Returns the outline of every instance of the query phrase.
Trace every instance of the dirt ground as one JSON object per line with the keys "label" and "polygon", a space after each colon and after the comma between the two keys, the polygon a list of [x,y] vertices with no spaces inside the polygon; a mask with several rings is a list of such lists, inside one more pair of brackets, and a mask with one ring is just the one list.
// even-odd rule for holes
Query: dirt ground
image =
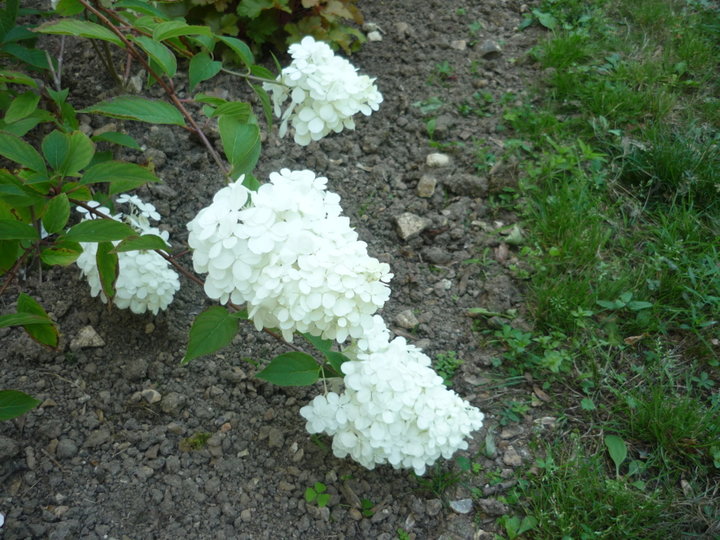
{"label": "dirt ground", "polygon": [[[0,298],[0,312],[11,312],[20,288],[35,296],[58,322],[64,337],[59,353],[41,349],[17,329],[0,329],[0,388],[18,388],[42,400],[41,406],[15,421],[0,424],[0,510],[5,516],[2,538],[115,538],[119,539],[396,538],[399,529],[418,539],[492,538],[497,518],[509,511],[498,498],[532,462],[527,442],[547,422],[542,407],[534,407],[518,423],[499,424],[504,401],[518,394],[530,399],[532,383],[500,389],[489,368],[495,352],[481,345],[467,309],[481,307],[496,313],[516,309],[523,316],[522,282],[514,277],[516,247],[506,240],[515,218],[493,204],[493,197],[516,182],[517,168],[501,161],[484,168],[484,151],[501,156],[504,137],[501,118],[503,104],[522,100],[535,75],[526,54],[538,38],[538,29],[516,30],[527,7],[519,1],[360,1],[366,20],[377,25],[383,40],[368,43],[351,60],[362,72],[375,77],[385,101],[374,116],[357,120],[358,128],[302,148],[267,132],[257,173],[260,180],[279,168],[310,169],[329,178],[329,189],[341,194],[343,208],[374,256],[392,265],[392,295],[382,314],[397,334],[407,337],[433,357],[451,352],[463,361],[454,378],[454,389],[486,413],[486,424],[463,454],[484,468],[441,493],[442,482],[456,466],[446,462],[420,482],[410,473],[382,466],[371,472],[350,461],[333,458],[328,439],[308,436],[298,410],[319,392],[319,388],[279,388],[254,379],[255,364],[287,349],[249,326],[221,353],[180,366],[192,318],[210,304],[197,286],[186,279],[171,308],[157,316],[138,316],[106,306],[91,296],[76,267],[39,272],[31,268],[23,281]],[[153,163],[163,183],[139,192],[157,207],[175,246],[182,247],[188,237],[185,225],[224,183],[221,175],[198,141],[177,129],[115,123],[138,139],[146,151],[120,155],[124,159]],[[63,75],[78,108],[113,90],[90,48],[75,48]],[[211,80],[202,88],[231,98],[250,99],[241,81],[227,76]],[[305,502],[304,491],[316,482],[324,482],[332,498],[325,509]],[[396,219],[407,212],[419,217],[420,229],[404,239]],[[428,155],[438,151],[450,157],[447,165],[429,166]],[[104,127],[109,119],[83,117],[89,131]],[[427,123],[433,117],[433,138],[448,145],[430,147]],[[97,337],[83,342],[81,330],[91,327]],[[486,452],[486,438],[494,440],[495,452]]]}

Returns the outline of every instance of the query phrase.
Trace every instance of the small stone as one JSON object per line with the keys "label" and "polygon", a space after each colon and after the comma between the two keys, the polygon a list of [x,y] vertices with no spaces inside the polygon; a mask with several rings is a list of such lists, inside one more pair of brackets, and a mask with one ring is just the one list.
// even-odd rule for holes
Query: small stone
{"label": "small stone", "polygon": [[446,154],[438,153],[430,153],[426,158],[426,164],[430,167],[441,167],[449,165],[450,161],[450,157]]}
{"label": "small stone", "polygon": [[372,31],[367,34],[367,40],[373,42],[377,42],[382,41],[382,36],[380,32],[376,31]]}
{"label": "small stone", "polygon": [[450,47],[456,50],[461,51],[465,51],[467,46],[467,41],[465,40],[454,40],[450,42]]}
{"label": "small stone", "polygon": [[419,321],[415,315],[412,310],[408,309],[403,311],[397,315],[395,321],[397,325],[403,328],[408,329],[412,329],[416,327],[419,323]]}
{"label": "small stone", "polygon": [[154,332],[155,328],[155,324],[151,322],[148,322],[145,326],[145,334],[151,334]]}
{"label": "small stone", "polygon": [[444,185],[453,193],[459,195],[465,195],[471,197],[482,197],[486,195],[488,191],[488,182],[485,177],[468,174],[459,174],[447,177],[444,181]]}
{"label": "small stone", "polygon": [[109,440],[111,435],[109,431],[105,429],[100,429],[92,432],[87,438],[83,446],[88,448],[92,448],[100,446]]}
{"label": "small stone", "polygon": [[430,225],[431,223],[429,219],[418,216],[409,212],[407,212],[395,217],[397,232],[402,240],[407,240],[418,235]]}
{"label": "small stone", "polygon": [[456,500],[450,502],[449,505],[453,511],[461,514],[465,514],[469,513],[472,509],[472,499],[467,498],[465,499]]}
{"label": "small stone", "polygon": [[171,392],[166,395],[162,401],[161,408],[162,411],[169,414],[179,412],[185,405],[188,399],[183,395],[176,392]]}
{"label": "small stone", "polygon": [[96,331],[93,327],[88,325],[80,329],[76,337],[70,342],[70,350],[75,351],[85,348],[96,348],[105,346],[105,342]]}
{"label": "small stone", "polygon": [[483,42],[480,47],[479,50],[481,57],[489,59],[496,58],[501,55],[502,50],[501,46],[494,40],[488,39]]}
{"label": "small stone", "polygon": [[0,435],[0,462],[10,458],[14,456],[19,452],[20,448],[17,442],[13,439],[4,435]]}
{"label": "small stone", "polygon": [[522,465],[522,459],[513,446],[509,445],[505,452],[503,456],[503,463],[511,467],[517,467]]}
{"label": "small stone", "polygon": [[144,399],[150,404],[153,404],[161,401],[162,397],[160,393],[157,390],[148,388],[142,391],[141,394]]}
{"label": "small stone", "polygon": [[251,521],[252,517],[252,510],[250,509],[246,509],[241,512],[240,517],[240,518],[243,522],[247,522]]}
{"label": "small stone", "polygon": [[481,510],[486,514],[490,516],[498,516],[506,514],[509,510],[508,506],[497,500],[492,498],[479,498],[477,502]]}
{"label": "small stone", "polygon": [[511,425],[502,429],[500,436],[501,439],[506,440],[514,438],[523,433],[523,428],[518,425]]}
{"label": "small stone", "polygon": [[148,365],[147,361],[142,358],[134,358],[124,363],[123,375],[129,380],[134,381],[140,380],[145,378],[147,373]]}
{"label": "small stone", "polygon": [[419,197],[428,198],[434,194],[437,183],[437,179],[431,176],[427,175],[423,175],[420,179],[417,186],[417,193]]}
{"label": "small stone", "polygon": [[446,250],[438,246],[432,246],[423,250],[422,254],[424,259],[433,264],[438,265],[445,265],[449,263],[452,259],[452,254]]}
{"label": "small stone", "polygon": [[439,499],[431,499],[426,502],[426,512],[429,516],[433,517],[439,514],[442,508],[442,501]]}
{"label": "small stone", "polygon": [[411,27],[407,23],[403,22],[396,22],[395,25],[395,29],[401,38],[405,38],[411,35],[413,31]]}
{"label": "small stone", "polygon": [[348,512],[348,513],[353,520],[358,521],[362,520],[363,516],[361,512],[356,508],[351,508]]}
{"label": "small stone", "polygon": [[268,439],[268,443],[270,447],[279,448],[283,446],[285,438],[283,432],[277,428],[271,428],[269,432]]}
{"label": "small stone", "polygon": [[60,459],[66,459],[74,457],[78,453],[78,448],[74,441],[70,439],[64,438],[59,440],[56,449],[56,456]]}

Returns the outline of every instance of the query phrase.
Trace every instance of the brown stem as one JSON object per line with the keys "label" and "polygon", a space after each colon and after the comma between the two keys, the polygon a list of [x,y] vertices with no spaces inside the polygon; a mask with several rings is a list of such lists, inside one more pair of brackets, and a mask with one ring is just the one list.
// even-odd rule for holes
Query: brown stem
{"label": "brown stem", "polygon": [[153,70],[145,59],[143,54],[139,53],[133,44],[113,22],[99,10],[85,0],[78,0],[82,5],[100,19],[104,25],[112,31],[123,43],[129,52],[158,83],[163,89],[168,97],[183,115],[185,117],[208,150],[216,163],[226,176],[229,175],[230,171],[210,142],[175,93],[171,82],[166,81],[164,78]]}

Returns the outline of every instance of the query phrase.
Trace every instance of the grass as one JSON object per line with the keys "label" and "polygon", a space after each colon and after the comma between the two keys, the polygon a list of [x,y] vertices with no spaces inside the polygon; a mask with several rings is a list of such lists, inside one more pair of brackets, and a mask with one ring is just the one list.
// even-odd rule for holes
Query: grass
{"label": "grass", "polygon": [[[542,0],[521,25],[535,24],[549,29],[548,38],[531,52],[545,76],[525,106],[504,104],[505,149],[523,165],[518,189],[502,206],[520,214],[526,241],[519,255],[530,269],[527,280],[533,331],[520,331],[510,324],[482,333],[486,344],[503,349],[494,366],[510,377],[530,372],[537,383],[561,402],[562,427],[537,445],[536,474],[527,473],[521,480],[512,524],[500,523],[508,539],[518,536],[523,517],[531,538],[711,538],[720,536],[720,500],[717,496],[720,461],[720,187],[720,11],[704,0]],[[523,403],[506,401],[500,414],[503,424],[514,422],[523,412]],[[486,170],[485,156],[478,152],[478,170]],[[618,443],[612,450],[608,444],[608,434]]]}

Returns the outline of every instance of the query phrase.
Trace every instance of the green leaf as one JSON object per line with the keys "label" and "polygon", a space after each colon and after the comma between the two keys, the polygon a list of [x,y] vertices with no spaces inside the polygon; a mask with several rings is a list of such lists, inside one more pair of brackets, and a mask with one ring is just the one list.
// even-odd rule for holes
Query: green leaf
{"label": "green leaf", "polygon": [[319,380],[320,368],[312,356],[299,352],[289,352],[277,356],[271,360],[267,367],[257,374],[258,378],[265,380],[279,386],[300,386],[309,385]]}
{"label": "green leaf", "polygon": [[153,39],[160,41],[177,37],[191,35],[201,35],[209,37],[213,36],[212,32],[207,26],[191,25],[179,20],[173,20],[159,24],[153,32]]}
{"label": "green leaf", "polygon": [[56,130],[44,137],[41,146],[45,158],[52,169],[56,170],[60,168],[69,151],[69,139],[65,134]]}
{"label": "green leaf", "polygon": [[248,124],[242,123],[231,117],[224,116],[220,118],[218,125],[222,143],[225,154],[232,167],[231,176],[235,177],[252,171],[259,157],[261,148],[260,133],[259,127],[255,124]]}
{"label": "green leaf", "polygon": [[148,55],[151,59],[155,61],[165,74],[172,78],[175,74],[177,70],[177,61],[175,56],[170,49],[161,43],[143,35],[132,38],[134,42],[138,44]]}
{"label": "green leaf", "polygon": [[61,193],[50,200],[46,208],[45,214],[42,218],[42,222],[45,229],[48,233],[53,234],[62,230],[66,225],[70,215],[70,205],[68,197],[65,193]]}
{"label": "green leaf", "polygon": [[65,236],[65,239],[75,242],[106,242],[118,240],[122,240],[128,237],[137,235],[136,231],[128,225],[111,219],[89,219],[81,222],[71,228]]}
{"label": "green leaf", "polygon": [[195,87],[201,82],[210,79],[219,73],[222,68],[222,62],[213,60],[209,53],[205,52],[200,52],[191,59],[189,66],[189,77],[190,91],[194,91]]}
{"label": "green leaf", "polygon": [[20,249],[20,241],[16,240],[0,240],[0,274],[4,273],[13,267],[21,256],[22,252]]}
{"label": "green leaf", "polygon": [[27,64],[41,70],[49,70],[48,58],[43,51],[26,47],[17,43],[5,43],[1,48],[3,53],[13,56],[25,64]]}
{"label": "green leaf", "polygon": [[518,529],[517,532],[518,535],[521,535],[537,526],[538,520],[533,516],[525,516],[522,520]]}
{"label": "green leaf", "polygon": [[79,182],[84,185],[98,183],[110,183],[109,195],[112,195],[133,189],[149,182],[159,182],[159,178],[152,173],[148,168],[135,164],[117,161],[105,161],[92,166],[84,173]]}
{"label": "green leaf", "polygon": [[113,252],[114,246],[111,242],[99,242],[97,247],[96,262],[100,281],[103,293],[110,299],[115,296],[115,283],[119,274],[119,259],[117,253]]}
{"label": "green leaf", "polygon": [[312,487],[308,487],[305,491],[304,496],[306,502],[312,502],[316,499],[318,494]]}
{"label": "green leaf", "polygon": [[13,314],[0,315],[0,328],[16,326],[36,325],[43,324],[48,324],[49,318],[29,313],[11,313]]}
{"label": "green leaf", "polygon": [[59,339],[59,331],[40,304],[27,294],[21,293],[18,298],[17,303],[17,313],[27,313],[46,318],[47,324],[22,325],[24,329],[31,338],[39,343],[53,348],[57,347]]}
{"label": "green leaf", "polygon": [[34,88],[38,87],[37,83],[30,77],[23,73],[15,71],[9,70],[0,70],[0,82],[8,83],[13,84],[20,84],[33,87]]}
{"label": "green leaf", "polygon": [[269,81],[275,81],[277,77],[275,74],[268,69],[262,66],[257,65],[253,65],[250,69],[252,75],[265,79]]}
{"label": "green leaf", "polygon": [[324,353],[331,350],[335,340],[325,339],[318,336],[314,336],[308,333],[301,333],[304,339],[305,339],[313,346],[320,351]]}
{"label": "green leaf", "polygon": [[27,187],[18,179],[8,171],[0,170],[0,199],[6,203],[16,208],[20,208],[30,206],[35,204],[42,203],[45,199],[37,192]]}
{"label": "green leaf", "polygon": [[96,142],[107,142],[127,147],[136,150],[141,150],[140,146],[134,138],[129,135],[119,132],[109,131],[92,137],[92,140]]}
{"label": "green leaf", "polygon": [[261,184],[254,175],[250,173],[246,173],[242,183],[242,185],[252,191],[256,191],[260,188]]}
{"label": "green leaf", "polygon": [[30,225],[13,219],[0,219],[0,240],[32,240],[34,241],[39,239],[38,231]]}
{"label": "green leaf", "polygon": [[92,142],[86,135],[81,132],[77,131],[67,134],[57,131],[52,132],[43,139],[42,144],[43,153],[47,161],[53,169],[63,176],[69,176],[77,174],[79,170],[83,168],[89,164],[94,154],[95,148]]}
{"label": "green leaf", "polygon": [[51,21],[38,26],[34,31],[47,34],[70,35],[87,38],[98,39],[112,43],[122,48],[126,47],[121,39],[110,30],[103,26],[92,22],[75,19],[63,19],[56,21]]}
{"label": "green leaf", "polygon": [[40,257],[43,262],[51,266],[68,266],[76,261],[83,251],[79,243],[70,241],[63,240],[45,248],[40,252]]}
{"label": "green leaf", "polygon": [[255,62],[251,49],[242,41],[236,38],[225,36],[217,36],[217,39],[229,47],[238,57],[246,67],[250,68]]}
{"label": "green leaf", "polygon": [[619,475],[619,471],[620,467],[627,457],[627,446],[623,439],[615,435],[607,435],[604,439],[605,445],[607,446],[610,456],[614,463],[616,468],[616,476]]}
{"label": "green leaf", "polygon": [[226,116],[234,119],[240,122],[245,123],[249,122],[253,117],[252,108],[248,103],[242,102],[225,102],[227,103],[220,104],[213,112],[210,117]]}
{"label": "green leaf", "polygon": [[550,30],[554,30],[557,26],[557,20],[551,13],[543,12],[538,9],[534,9],[532,12],[533,14],[541,25]]}
{"label": "green leaf", "polygon": [[163,11],[152,5],[145,0],[121,0],[114,3],[113,6],[115,9],[122,8],[128,9],[141,14],[150,15],[163,20],[167,20],[168,16]]}
{"label": "green leaf", "polygon": [[274,8],[275,4],[275,0],[244,0],[238,5],[237,12],[238,15],[252,19],[256,19],[260,15],[261,11]]}
{"label": "green leaf", "polygon": [[581,408],[588,411],[595,410],[596,406],[591,398],[586,397],[581,400]]}
{"label": "green leaf", "polygon": [[260,101],[263,110],[263,114],[268,127],[271,128],[273,124],[273,108],[270,97],[268,93],[262,86],[252,84],[250,85]]}
{"label": "green leaf", "polygon": [[45,163],[41,155],[32,146],[15,136],[0,132],[0,154],[10,160],[20,164],[33,171],[42,172],[46,171]]}
{"label": "green leaf", "polygon": [[15,418],[29,411],[41,403],[40,401],[22,392],[14,390],[2,390],[0,393],[0,421]]}
{"label": "green leaf", "polygon": [[644,301],[630,301],[627,305],[628,308],[633,311],[638,311],[654,307],[652,303]]}
{"label": "green leaf", "polygon": [[324,353],[325,357],[328,362],[341,378],[342,374],[341,368],[342,364],[350,360],[347,356],[339,352],[333,351],[328,351]]}
{"label": "green leaf", "polygon": [[106,100],[84,109],[79,112],[100,114],[114,118],[140,121],[155,124],[185,125],[185,121],[181,112],[170,104],[162,101],[153,100],[137,96],[122,96]]}
{"label": "green leaf", "polygon": [[69,17],[80,13],[84,10],[84,6],[77,0],[60,0],[54,10],[59,14],[63,16]]}
{"label": "green leaf", "polygon": [[190,330],[187,350],[181,363],[185,364],[195,358],[212,353],[230,344],[238,330],[239,320],[235,317],[225,308],[218,306],[213,306],[196,317]]}
{"label": "green leaf", "polygon": [[127,238],[115,247],[113,251],[117,253],[121,252],[143,250],[156,250],[154,249],[165,250],[170,246],[159,236],[151,234],[145,234],[145,235]]}
{"label": "green leaf", "polygon": [[6,0],[4,9],[0,10],[0,41],[3,41],[9,31],[14,28],[19,11],[19,0]]}
{"label": "green leaf", "polygon": [[603,308],[612,310],[614,309],[618,309],[617,303],[613,301],[597,300],[596,303]]}
{"label": "green leaf", "polygon": [[40,99],[39,95],[32,92],[26,92],[16,97],[10,104],[3,120],[9,124],[26,117],[35,111],[38,103]]}

